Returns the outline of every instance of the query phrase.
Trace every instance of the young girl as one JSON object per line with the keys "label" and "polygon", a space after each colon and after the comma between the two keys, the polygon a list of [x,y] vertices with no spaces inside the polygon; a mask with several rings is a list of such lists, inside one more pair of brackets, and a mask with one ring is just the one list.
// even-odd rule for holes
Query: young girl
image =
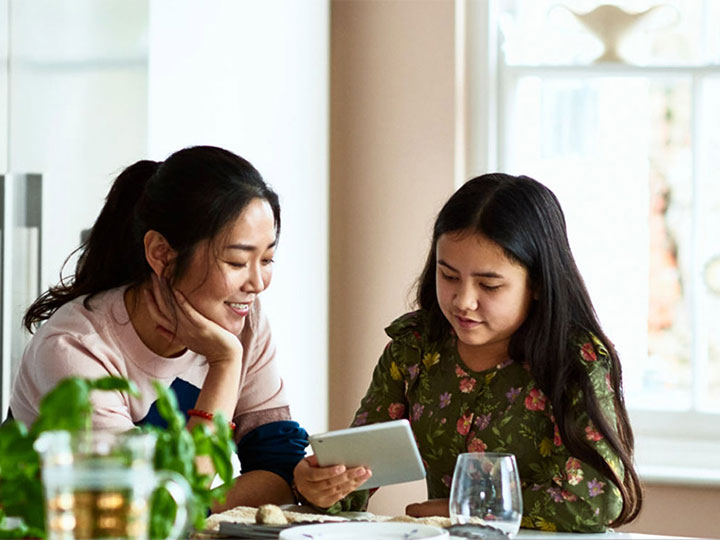
{"label": "young girl", "polygon": [[[633,465],[633,439],[622,395],[621,371],[617,353],[601,328],[568,244],[563,213],[553,192],[531,178],[491,173],[466,182],[445,204],[436,220],[430,251],[417,288],[418,310],[398,318],[385,330],[391,339],[374,372],[372,381],[352,425],[408,418],[426,467],[429,502],[408,506],[410,516],[448,515],[448,497],[456,457],[463,452],[511,452],[517,457],[524,499],[523,527],[551,530],[594,532],[631,521],[641,508],[641,489]],[[295,472],[296,489],[310,504],[325,507],[340,501],[335,508],[359,509],[367,502],[367,491],[350,493],[371,474],[362,468],[318,468],[313,456],[300,461]]]}
{"label": "young girl", "polygon": [[290,417],[288,404],[277,368],[271,332],[257,296],[270,285],[274,252],[280,230],[279,199],[249,162],[230,152],[216,147],[195,147],[177,151],[164,162],[140,161],[124,170],[116,179],[79,258],[74,278],[48,290],[30,306],[23,321],[30,332],[44,320],[26,348],[14,385],[10,405],[12,415],[28,425],[36,418],[41,398],[63,378],[72,375],[95,378],[114,374],[131,380],[140,388],[139,398],[114,391],[94,394],[93,428],[125,431],[144,423],[163,425],[155,406],[154,379],[173,389],[190,427],[209,420],[219,410],[232,422],[243,474],[236,480],[224,507],[292,502],[291,484],[293,467],[304,456],[307,434]]}

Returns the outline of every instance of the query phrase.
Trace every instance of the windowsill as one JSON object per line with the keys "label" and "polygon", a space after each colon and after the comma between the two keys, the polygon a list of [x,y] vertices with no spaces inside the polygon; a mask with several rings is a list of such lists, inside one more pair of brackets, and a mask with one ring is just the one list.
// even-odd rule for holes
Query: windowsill
{"label": "windowsill", "polygon": [[645,484],[716,488],[720,488],[720,440],[700,440],[688,438],[684,439],[636,434],[636,461],[639,475]]}
{"label": "windowsill", "polygon": [[720,471],[716,469],[681,467],[647,466],[638,465],[639,472],[642,482],[647,485],[665,485],[695,487],[720,488]]}
{"label": "windowsill", "polygon": [[717,74],[720,70],[720,64],[682,64],[676,65],[654,64],[640,65],[620,62],[622,63],[556,64],[504,64],[503,69],[509,74],[554,76],[583,75],[597,77],[617,75],[656,76],[668,75]]}

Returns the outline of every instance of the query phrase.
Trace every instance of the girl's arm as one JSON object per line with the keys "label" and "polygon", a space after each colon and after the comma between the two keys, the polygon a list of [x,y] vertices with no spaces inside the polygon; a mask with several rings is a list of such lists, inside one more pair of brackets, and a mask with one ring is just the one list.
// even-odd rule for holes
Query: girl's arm
{"label": "girl's arm", "polygon": [[523,484],[523,502],[524,508],[522,526],[551,531],[604,532],[621,511],[623,502],[620,492],[611,480],[591,466],[561,451],[532,465],[546,480],[539,482],[528,482]]}
{"label": "girl's arm", "polygon": [[[621,512],[623,503],[621,493],[611,479],[594,467],[571,455],[563,443],[556,427],[553,440],[543,439],[538,446],[537,461],[530,465],[536,477],[525,483],[523,491],[524,505],[523,526],[547,530],[587,532],[603,532]],[[614,395],[608,380],[610,364],[602,349],[588,342],[579,345],[581,360],[588,373],[601,408],[611,426],[615,425]],[[624,474],[623,464],[590,420],[586,411],[578,409],[577,422],[586,440],[599,454],[621,480]],[[582,407],[583,400],[579,393],[574,398],[575,407]]]}

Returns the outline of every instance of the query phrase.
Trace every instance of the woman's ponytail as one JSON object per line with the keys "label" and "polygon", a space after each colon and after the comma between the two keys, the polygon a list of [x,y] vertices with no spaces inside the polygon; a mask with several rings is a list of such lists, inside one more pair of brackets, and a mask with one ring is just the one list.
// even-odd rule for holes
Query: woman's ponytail
{"label": "woman's ponytail", "polygon": [[160,163],[144,159],[128,167],[119,175],[113,184],[102,209],[86,241],[77,249],[81,251],[74,274],[69,284],[61,277],[60,283],[42,294],[28,309],[23,320],[24,325],[31,333],[36,325],[47,319],[62,305],[80,296],[87,295],[86,306],[92,295],[111,288],[140,281],[146,276],[149,268],[145,259],[143,239],[144,226],[138,221],[136,209],[143,195],[147,182],[158,170]]}

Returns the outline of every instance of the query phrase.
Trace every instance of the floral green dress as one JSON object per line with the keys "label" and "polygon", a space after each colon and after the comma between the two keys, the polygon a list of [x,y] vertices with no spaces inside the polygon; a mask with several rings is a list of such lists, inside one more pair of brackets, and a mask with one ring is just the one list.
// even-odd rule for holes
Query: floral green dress
{"label": "floral green dress", "polygon": [[[527,366],[512,360],[480,373],[470,370],[458,356],[455,336],[451,333],[441,342],[431,342],[427,336],[427,313],[419,311],[401,316],[385,330],[391,339],[374,372],[371,384],[353,421],[354,426],[403,418],[410,421],[427,473],[428,498],[448,498],[456,457],[463,452],[507,452],[516,455],[522,485],[524,510],[522,526],[547,530],[592,532],[603,531],[621,512],[623,502],[619,490],[612,481],[597,470],[569,454],[560,438],[549,401],[536,384]],[[592,336],[576,341],[579,360],[588,373],[601,406],[611,424],[615,423],[613,392],[609,382],[610,363],[605,346]],[[615,472],[622,478],[623,465],[583,412],[580,417],[587,438]],[[349,496],[342,504],[345,509],[357,508],[367,501],[367,493],[358,492]],[[578,404],[581,397],[578,392],[572,403]]]}

